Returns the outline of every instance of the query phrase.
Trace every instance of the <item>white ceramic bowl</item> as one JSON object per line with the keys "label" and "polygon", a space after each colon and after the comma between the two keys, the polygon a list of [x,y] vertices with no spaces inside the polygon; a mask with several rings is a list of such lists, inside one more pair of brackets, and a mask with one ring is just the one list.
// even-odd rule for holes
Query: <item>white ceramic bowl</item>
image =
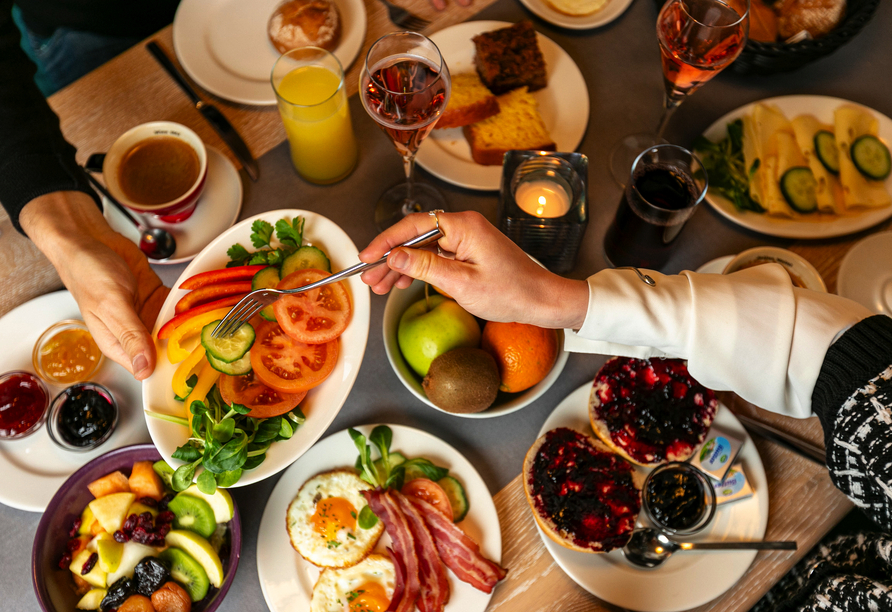
{"label": "white ceramic bowl", "polygon": [[399,348],[397,336],[398,327],[401,316],[411,304],[423,298],[424,294],[424,283],[415,280],[410,287],[404,290],[396,289],[392,290],[385,306],[382,326],[384,345],[388,359],[395,373],[405,387],[422,402],[439,411],[459,417],[477,419],[497,417],[514,412],[530,404],[547,391],[559,376],[568,360],[568,353],[563,350],[564,335],[562,330],[558,330],[559,349],[556,361],[548,375],[538,384],[523,392],[511,394],[500,392],[491,407],[479,413],[461,414],[447,412],[434,405],[427,397],[422,387],[422,378],[416,374],[404,359]]}
{"label": "white ceramic bowl", "polygon": [[765,263],[777,263],[783,266],[791,276],[791,279],[799,279],[802,283],[797,283],[793,280],[794,285],[821,292],[827,292],[826,286],[820,274],[805,258],[791,251],[775,247],[762,246],[746,250],[734,257],[725,267],[722,274],[728,274],[749,267]]}

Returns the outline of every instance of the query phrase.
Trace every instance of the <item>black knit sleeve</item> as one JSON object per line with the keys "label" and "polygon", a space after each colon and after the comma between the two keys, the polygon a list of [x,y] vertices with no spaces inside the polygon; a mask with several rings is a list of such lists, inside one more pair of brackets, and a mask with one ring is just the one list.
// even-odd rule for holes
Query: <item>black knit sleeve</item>
{"label": "black knit sleeve", "polygon": [[12,0],[0,0],[0,202],[8,213],[16,229],[22,231],[18,218],[25,205],[36,197],[57,191],[81,191],[90,195],[99,203],[84,174],[75,161],[75,149],[62,137],[58,118],[53,112],[33,81],[34,67],[19,46],[20,34],[11,17]]}

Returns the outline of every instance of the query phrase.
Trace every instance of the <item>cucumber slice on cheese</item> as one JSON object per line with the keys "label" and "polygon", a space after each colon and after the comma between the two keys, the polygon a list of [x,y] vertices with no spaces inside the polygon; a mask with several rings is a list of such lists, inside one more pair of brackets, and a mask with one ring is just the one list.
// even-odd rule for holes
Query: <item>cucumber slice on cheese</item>
{"label": "cucumber slice on cheese", "polygon": [[892,158],[888,149],[884,143],[874,136],[870,135],[863,135],[856,139],[852,144],[850,149],[852,160],[857,170],[868,179],[875,180],[883,180],[887,178],[892,170]]}
{"label": "cucumber slice on cheese", "polygon": [[835,136],[832,132],[825,130],[821,130],[815,133],[814,140],[815,151],[818,159],[823,166],[833,175],[838,175],[840,170],[839,161],[839,153],[836,141]]}
{"label": "cucumber slice on cheese", "polygon": [[786,201],[795,211],[806,214],[815,212],[818,206],[816,194],[816,181],[810,168],[801,166],[788,169],[781,178],[780,187],[783,196]]}

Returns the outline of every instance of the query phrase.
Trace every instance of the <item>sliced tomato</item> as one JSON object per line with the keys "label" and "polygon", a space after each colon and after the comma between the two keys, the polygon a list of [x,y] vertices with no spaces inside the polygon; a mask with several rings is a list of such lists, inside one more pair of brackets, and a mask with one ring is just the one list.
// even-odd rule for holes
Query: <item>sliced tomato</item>
{"label": "sliced tomato", "polygon": [[205,286],[229,282],[252,279],[255,274],[262,269],[269,266],[263,265],[249,265],[213,270],[197,274],[187,279],[179,285],[179,289],[193,290]]}
{"label": "sliced tomato", "polygon": [[[296,340],[309,344],[320,344],[332,341],[345,330],[352,314],[352,305],[346,289],[341,282],[338,282],[305,292],[281,297],[274,305],[275,316],[285,333]],[[314,269],[304,269],[291,273],[279,282],[277,289],[291,289],[301,287],[330,276],[330,272]]]}
{"label": "sliced tomato", "polygon": [[418,478],[405,483],[400,491],[404,496],[420,499],[430,504],[445,516],[451,521],[453,520],[453,511],[448,496],[442,487],[435,482],[425,478]]}
{"label": "sliced tomato", "polygon": [[318,385],[329,376],[337,362],[339,351],[338,339],[322,344],[307,344],[294,339],[287,335],[277,323],[262,321],[255,325],[255,342],[251,349],[251,363],[257,378],[272,388],[283,393],[296,393],[308,390]]}
{"label": "sliced tomato", "polygon": [[268,418],[286,413],[295,408],[303,400],[306,395],[305,391],[293,394],[285,394],[271,388],[255,377],[253,371],[241,376],[222,375],[218,384],[222,399],[228,404],[236,403],[243,405],[251,410],[248,416],[256,418]]}
{"label": "sliced tomato", "polygon": [[159,329],[158,335],[158,339],[168,339],[181,324],[195,316],[221,308],[234,306],[242,297],[241,295],[237,295],[227,297],[200,305],[178,314],[173,317]]}
{"label": "sliced tomato", "polygon": [[175,314],[181,314],[199,305],[228,296],[237,295],[242,296],[251,291],[251,281],[249,280],[207,286],[191,291],[178,301],[175,307]]}

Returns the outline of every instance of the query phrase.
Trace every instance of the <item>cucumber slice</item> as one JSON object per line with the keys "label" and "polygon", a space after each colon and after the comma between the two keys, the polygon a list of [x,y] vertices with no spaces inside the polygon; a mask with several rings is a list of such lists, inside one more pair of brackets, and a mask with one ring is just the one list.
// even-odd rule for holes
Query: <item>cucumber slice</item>
{"label": "cucumber slice", "polygon": [[[261,270],[255,274],[252,280],[252,291],[260,289],[271,288],[275,288],[281,279],[278,268],[274,266],[270,266]],[[276,321],[272,305],[269,305],[260,312],[261,317],[269,321]]]}
{"label": "cucumber slice", "polygon": [[[392,452],[388,454],[389,464],[391,469],[402,463],[406,462],[406,457],[398,452]],[[381,473],[383,466],[383,458],[379,458],[373,462],[374,465],[379,474]]]}
{"label": "cucumber slice", "polygon": [[888,148],[877,137],[870,135],[863,135],[853,142],[850,149],[852,160],[857,170],[868,179],[875,180],[883,180],[887,178],[892,170],[892,159]]}
{"label": "cucumber slice", "polygon": [[812,170],[807,167],[794,167],[787,170],[781,178],[780,186],[783,197],[792,208],[801,213],[813,213],[817,210],[816,183]]}
{"label": "cucumber slice", "polygon": [[210,336],[220,320],[209,323],[203,327],[201,334],[201,343],[206,350],[208,357],[212,357],[222,363],[232,363],[237,361],[247,354],[255,340],[255,332],[252,326],[246,323],[230,337],[216,338]]}
{"label": "cucumber slice", "polygon": [[310,268],[323,270],[329,272],[331,271],[330,261],[324,252],[319,248],[312,246],[302,246],[297,250],[286,258],[282,264],[281,277],[284,278],[295,271]]}
{"label": "cucumber slice", "polygon": [[836,141],[835,136],[832,132],[826,130],[822,130],[815,133],[814,140],[815,151],[819,161],[828,171],[834,175],[838,175],[840,170],[839,163],[839,153]]}
{"label": "cucumber slice", "polygon": [[231,363],[226,363],[214,358],[211,354],[206,354],[206,357],[211,367],[220,372],[232,376],[238,376],[246,374],[252,370],[250,358],[250,351],[242,357]]}
{"label": "cucumber slice", "polygon": [[464,519],[469,509],[469,505],[466,493],[460,482],[452,476],[446,476],[437,482],[446,493],[452,506],[453,516],[453,522],[458,523]]}

